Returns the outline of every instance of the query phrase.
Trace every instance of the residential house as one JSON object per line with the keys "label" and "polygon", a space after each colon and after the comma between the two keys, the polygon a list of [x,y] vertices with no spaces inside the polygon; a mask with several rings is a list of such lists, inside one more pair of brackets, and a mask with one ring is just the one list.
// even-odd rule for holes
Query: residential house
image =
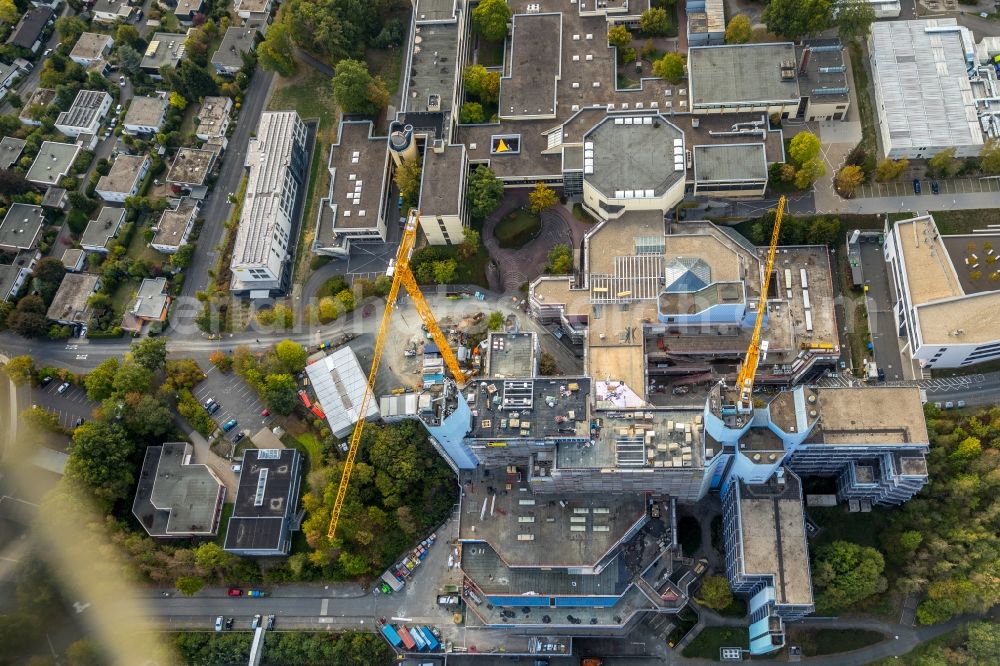
{"label": "residential house", "polygon": [[65,269],[69,272],[80,272],[83,268],[86,262],[86,252],[79,248],[67,248],[63,253],[61,260]]}
{"label": "residential house", "polygon": [[161,78],[160,69],[167,66],[176,67],[183,57],[185,44],[187,38],[187,34],[163,33],[158,32],[151,37],[139,66],[152,77],[157,80]]}
{"label": "residential house", "polygon": [[216,156],[214,151],[180,147],[167,173],[165,180],[175,193],[187,192],[200,199],[204,198],[207,191],[205,184],[214,164]]}
{"label": "residential house", "polygon": [[42,121],[34,117],[37,113],[37,109],[42,109],[43,111],[52,104],[56,96],[55,90],[46,88],[36,88],[21,109],[18,117],[21,123],[34,126],[40,126]]}
{"label": "residential house", "polygon": [[111,36],[99,33],[85,32],[80,36],[69,55],[70,59],[88,68],[99,62],[104,60],[111,50],[115,42]]}
{"label": "residential house", "polygon": [[228,97],[212,96],[204,99],[196,117],[196,137],[207,142],[214,138],[224,138],[230,125],[230,115],[233,105],[232,99]]}
{"label": "residential house", "polygon": [[39,206],[20,203],[12,203],[0,225],[0,251],[11,252],[16,252],[35,249],[46,221],[43,209]]}
{"label": "residential house", "polygon": [[157,225],[153,229],[155,234],[150,245],[153,249],[166,254],[174,254],[188,241],[200,208],[200,202],[184,196],[175,208],[164,210]]}
{"label": "residential house", "polygon": [[149,157],[145,155],[123,155],[117,157],[108,174],[102,177],[97,184],[96,192],[105,202],[123,203],[129,197],[137,195],[150,166],[151,162]]}
{"label": "residential house", "polygon": [[82,249],[89,252],[104,253],[109,252],[112,242],[118,235],[124,222],[126,212],[124,208],[117,208],[106,206],[101,209],[96,219],[89,221],[81,239],[81,245]]}
{"label": "residential house", "polygon": [[161,96],[134,96],[123,119],[123,131],[132,135],[144,135],[153,134],[160,131],[165,121],[166,112],[169,105],[165,95]]}
{"label": "residential house", "polygon": [[55,124],[56,129],[68,137],[75,138],[84,133],[97,134],[101,125],[111,106],[114,99],[105,91],[80,90],[69,109],[59,114]]}
{"label": "residential house", "polygon": [[177,0],[173,12],[180,23],[184,25],[190,25],[195,15],[203,12],[204,6],[204,0]]}
{"label": "residential house", "polygon": [[246,20],[267,20],[270,16],[272,9],[272,0],[236,0],[235,6],[238,16]]}
{"label": "residential house", "polygon": [[142,280],[140,287],[133,302],[123,316],[122,326],[123,330],[135,333],[140,333],[145,325],[154,322],[165,322],[171,300],[166,291],[166,278],[161,277],[153,279],[147,278]]}
{"label": "residential house", "polygon": [[54,19],[54,14],[51,8],[44,7],[31,9],[24,13],[7,40],[6,44],[29,50],[36,54],[41,47],[42,39],[45,29]]}
{"label": "residential house", "polygon": [[96,0],[91,9],[95,21],[102,23],[112,23],[119,19],[127,21],[131,16],[134,10],[127,0]]}
{"label": "residential house", "polygon": [[65,325],[86,324],[90,317],[90,308],[88,302],[90,298],[100,287],[100,276],[84,273],[67,273],[64,277],[47,312],[47,318]]}
{"label": "residential house", "polygon": [[41,207],[55,210],[65,210],[68,206],[68,193],[65,188],[50,186],[46,190],[41,203]]}
{"label": "residential house", "polygon": [[0,169],[9,169],[16,164],[21,154],[26,140],[8,136],[0,140]]}
{"label": "residential house", "polygon": [[258,30],[253,26],[249,24],[239,27],[232,27],[228,28],[218,49],[211,58],[211,62],[218,74],[225,76],[235,76],[243,67],[243,53],[255,53]]}
{"label": "residential house", "polygon": [[57,185],[61,179],[69,173],[81,149],[78,145],[65,143],[44,141],[26,175],[28,181],[43,186]]}
{"label": "residential house", "polygon": [[0,95],[5,94],[8,90],[12,88],[15,81],[22,73],[20,69],[15,66],[0,62]]}

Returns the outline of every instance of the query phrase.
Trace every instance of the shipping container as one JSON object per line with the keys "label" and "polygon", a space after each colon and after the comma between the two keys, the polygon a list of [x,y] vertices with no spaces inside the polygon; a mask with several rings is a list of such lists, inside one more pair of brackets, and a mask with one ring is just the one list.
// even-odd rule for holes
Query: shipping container
{"label": "shipping container", "polygon": [[427,649],[428,645],[422,634],[417,627],[410,627],[409,631],[412,637],[416,644],[418,650],[423,651]]}
{"label": "shipping container", "polygon": [[390,625],[387,624],[382,627],[382,633],[392,646],[397,648],[404,644],[397,631]]}
{"label": "shipping container", "polygon": [[420,627],[420,630],[428,644],[428,648],[431,652],[439,649],[440,645],[438,641],[430,630],[426,627]]}
{"label": "shipping container", "polygon": [[416,649],[416,644],[404,625],[400,625],[397,632],[403,644],[407,650],[412,650]]}

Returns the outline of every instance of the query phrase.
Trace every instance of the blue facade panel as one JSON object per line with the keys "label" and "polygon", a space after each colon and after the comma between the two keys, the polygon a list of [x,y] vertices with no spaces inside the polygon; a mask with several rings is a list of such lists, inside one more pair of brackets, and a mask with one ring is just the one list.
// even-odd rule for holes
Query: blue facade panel
{"label": "blue facade panel", "polygon": [[755,640],[750,643],[750,651],[751,655],[763,655],[771,653],[779,647],[774,645],[769,634]]}
{"label": "blue facade panel", "polygon": [[528,595],[530,596],[487,596],[489,602],[496,606],[513,606],[550,607],[550,597],[546,596]]}
{"label": "blue facade panel", "polygon": [[612,597],[579,596],[575,597],[555,597],[556,607],[612,607],[619,601],[619,597]]}
{"label": "blue facade panel", "polygon": [[453,412],[437,426],[425,426],[432,437],[436,440],[459,469],[476,469],[479,460],[463,440],[471,427],[471,411],[463,394],[459,391],[457,404]]}

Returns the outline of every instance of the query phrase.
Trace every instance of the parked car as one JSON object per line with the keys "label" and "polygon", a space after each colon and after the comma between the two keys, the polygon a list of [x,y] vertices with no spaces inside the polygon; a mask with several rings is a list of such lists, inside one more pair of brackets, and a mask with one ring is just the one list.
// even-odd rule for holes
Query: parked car
{"label": "parked car", "polygon": [[70,387],[70,383],[69,382],[65,382],[57,388],[57,393],[61,395],[66,393],[67,391]]}
{"label": "parked car", "polygon": [[243,440],[246,436],[244,432],[240,432],[232,440],[234,444],[239,442]]}
{"label": "parked car", "polygon": [[251,629],[256,630],[260,626],[261,620],[261,614],[256,614],[253,618],[251,624]]}
{"label": "parked car", "polygon": [[956,406],[955,405],[953,401],[949,401],[945,402],[944,407],[946,409],[952,409]]}
{"label": "parked car", "polygon": [[223,431],[228,433],[236,427],[237,423],[237,419],[231,419],[224,423],[222,427]]}
{"label": "parked car", "polygon": [[215,621],[215,631],[220,633],[223,629],[224,623],[224,616],[218,616]]}
{"label": "parked car", "polygon": [[226,618],[225,625],[226,630],[233,630],[234,618],[230,617]]}
{"label": "parked car", "polygon": [[120,75],[119,80],[119,86],[121,87],[125,87],[126,81],[125,77]]}
{"label": "parked car", "polygon": [[958,402],[957,400],[956,407],[958,408],[962,408],[966,407],[967,402],[963,400],[959,400]]}
{"label": "parked car", "polygon": [[75,427],[79,427],[85,423],[85,419],[83,417],[79,417],[76,421],[75,423]]}
{"label": "parked car", "polygon": [[938,181],[932,181],[931,184],[931,190],[934,195],[935,195],[939,194],[940,190]]}
{"label": "parked car", "polygon": [[913,190],[915,194],[920,194],[921,192],[921,185],[919,179],[914,179],[912,182],[913,186]]}
{"label": "parked car", "polygon": [[233,597],[237,597],[242,595],[242,589],[238,588],[229,588],[228,591],[228,596]]}
{"label": "parked car", "polygon": [[262,597],[266,596],[266,592],[259,590],[248,590],[245,596],[252,597]]}
{"label": "parked car", "polygon": [[52,53],[53,49],[52,48],[48,48],[44,50],[43,57],[47,57],[48,56]]}
{"label": "parked car", "polygon": [[261,412],[261,416],[263,417],[267,417],[271,414],[270,413],[268,409],[265,409]]}
{"label": "parked car", "polygon": [[52,378],[51,376],[47,376],[42,379],[40,383],[42,387],[46,387],[48,384],[52,382]]}
{"label": "parked car", "polygon": [[879,368],[877,372],[878,378],[879,381],[884,382],[886,377],[885,370],[881,368]]}

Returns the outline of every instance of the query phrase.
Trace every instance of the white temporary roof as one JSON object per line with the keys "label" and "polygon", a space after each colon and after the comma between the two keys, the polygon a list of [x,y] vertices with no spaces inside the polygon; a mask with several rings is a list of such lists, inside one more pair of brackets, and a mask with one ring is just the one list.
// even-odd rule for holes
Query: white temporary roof
{"label": "white temporary roof", "polygon": [[[361,367],[353,350],[348,346],[344,346],[311,364],[306,369],[312,387],[333,433],[341,437],[357,422],[366,387],[367,378]],[[379,414],[377,396],[373,396],[369,401],[365,418],[377,418]]]}

